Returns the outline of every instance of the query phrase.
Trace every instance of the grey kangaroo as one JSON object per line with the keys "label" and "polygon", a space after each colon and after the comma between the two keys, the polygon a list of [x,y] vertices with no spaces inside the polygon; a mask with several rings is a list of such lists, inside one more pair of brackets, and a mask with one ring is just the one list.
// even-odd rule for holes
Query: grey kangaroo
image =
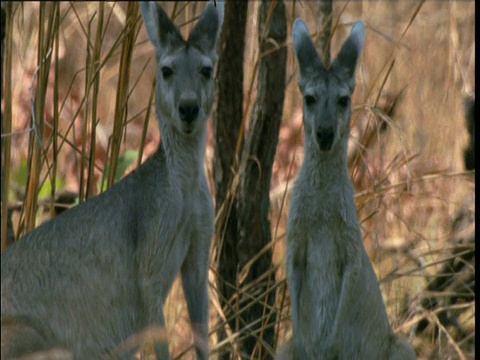
{"label": "grey kangaroo", "polygon": [[347,167],[347,146],[350,128],[351,98],[355,85],[355,70],[364,44],[365,30],[363,23],[356,22],[340,53],[329,69],[325,68],[316,51],[306,24],[298,18],[293,26],[293,43],[300,70],[299,85],[304,101],[305,158],[294,187],[288,221],[287,236],[287,277],[291,297],[293,328],[293,338],[279,352],[276,359],[321,359],[354,360],[415,359],[413,348],[409,343],[395,335],[390,326],[376,276],[363,244],[361,231],[357,218],[353,189]]}
{"label": "grey kangaroo", "polygon": [[[204,166],[207,132],[206,122],[212,107],[214,91],[214,68],[217,58],[215,48],[223,17],[223,8],[220,2],[208,4],[201,18],[186,41],[161,8],[153,2],[142,2],[140,7],[148,35],[156,50],[157,69],[156,82],[156,108],[162,139],[159,150],[139,168],[106,192],[69,210],[31,232],[11,246],[1,257],[2,359],[20,357],[33,352],[59,348],[68,350],[75,359],[97,359],[115,354],[112,350],[131,335],[148,327],[165,325],[163,306],[176,276],[180,272],[193,332],[196,354],[199,359],[208,359],[208,269],[214,217],[213,204],[207,183]],[[154,344],[158,359],[170,359],[168,343]],[[121,354],[131,359],[133,353]]]}

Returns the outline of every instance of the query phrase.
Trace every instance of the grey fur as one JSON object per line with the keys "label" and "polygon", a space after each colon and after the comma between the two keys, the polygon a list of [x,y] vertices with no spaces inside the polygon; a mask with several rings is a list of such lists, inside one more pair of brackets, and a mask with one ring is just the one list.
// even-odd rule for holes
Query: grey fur
{"label": "grey fur", "polygon": [[[160,149],[138,169],[103,194],[77,206],[31,232],[11,246],[1,257],[2,359],[25,356],[34,351],[48,351],[54,348],[64,349],[72,353],[75,359],[98,359],[112,354],[112,350],[130,336],[148,326],[165,326],[163,306],[177,274],[181,274],[188,310],[194,333],[196,354],[199,359],[208,359],[208,276],[209,254],[213,230],[214,212],[204,168],[207,131],[206,122],[212,106],[214,89],[213,69],[216,62],[215,46],[224,12],[209,4],[192,33],[190,40],[185,41],[158,4],[141,2],[141,10],[149,37],[155,47],[157,60],[156,107],[162,138]],[[155,347],[159,359],[170,359],[168,344],[164,342]],[[25,338],[34,338],[33,342],[23,345]],[[123,356],[131,359],[132,353]]]}
{"label": "grey fur", "polygon": [[287,231],[287,276],[291,295],[293,330],[294,337],[278,352],[277,359],[335,359],[339,360],[356,359],[415,359],[414,351],[410,344],[395,335],[390,326],[376,276],[363,244],[354,201],[354,192],[348,171],[346,158],[351,116],[351,98],[355,85],[355,70],[364,44],[365,28],[361,22],[355,23],[351,33],[330,69],[325,68],[316,52],[307,27],[302,20],[296,19],[293,29],[293,43],[300,70],[299,86],[304,98],[305,158],[293,191]]}

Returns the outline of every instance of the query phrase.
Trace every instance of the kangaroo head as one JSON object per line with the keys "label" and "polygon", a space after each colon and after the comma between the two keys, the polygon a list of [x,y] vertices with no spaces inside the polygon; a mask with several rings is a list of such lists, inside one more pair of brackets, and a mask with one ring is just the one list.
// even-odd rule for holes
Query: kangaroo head
{"label": "kangaroo head", "polygon": [[313,142],[321,152],[328,152],[342,142],[345,147],[347,142],[342,140],[348,138],[351,113],[351,98],[355,85],[355,70],[364,44],[365,30],[363,23],[359,21],[354,24],[349,37],[343,45],[341,51],[328,70],[317,53],[306,24],[300,19],[296,19],[293,28],[293,41],[295,53],[299,64],[299,86],[304,99],[304,113],[305,141]]}
{"label": "kangaroo head", "polygon": [[160,6],[151,0],[150,2],[140,2],[141,10],[148,36],[156,50],[157,71],[156,80],[156,107],[160,125],[171,126],[182,134],[193,134],[205,125],[213,104],[214,80],[214,68],[217,58],[215,47],[223,17],[223,3],[219,2],[215,6],[210,2],[187,40],[183,39],[177,27],[173,24]]}

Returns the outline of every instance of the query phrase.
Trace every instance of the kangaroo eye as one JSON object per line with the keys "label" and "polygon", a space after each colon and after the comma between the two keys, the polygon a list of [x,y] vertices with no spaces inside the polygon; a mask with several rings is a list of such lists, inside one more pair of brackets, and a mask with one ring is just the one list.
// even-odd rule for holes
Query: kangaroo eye
{"label": "kangaroo eye", "polygon": [[212,67],[206,66],[204,67],[202,67],[200,73],[201,71],[202,76],[207,79],[210,79],[212,76],[213,71]]}
{"label": "kangaroo eye", "polygon": [[173,74],[173,70],[170,68],[166,66],[165,66],[161,68],[162,76],[164,80],[166,80],[170,78]]}
{"label": "kangaroo eye", "polygon": [[345,108],[349,105],[350,101],[350,97],[348,96],[343,96],[338,99],[338,105],[344,108]]}
{"label": "kangaroo eye", "polygon": [[315,104],[316,102],[316,101],[315,97],[310,95],[307,95],[304,97],[305,103],[307,106],[311,106]]}

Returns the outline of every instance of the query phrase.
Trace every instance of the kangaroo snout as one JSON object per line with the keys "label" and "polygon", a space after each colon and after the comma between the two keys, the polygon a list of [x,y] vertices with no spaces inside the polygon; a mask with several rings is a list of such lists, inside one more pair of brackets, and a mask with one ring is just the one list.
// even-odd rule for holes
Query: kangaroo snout
{"label": "kangaroo snout", "polygon": [[191,124],[197,117],[200,109],[196,100],[190,100],[186,101],[183,101],[180,105],[178,110],[180,115],[181,120],[187,123],[187,124]]}
{"label": "kangaroo snout", "polygon": [[316,132],[317,142],[320,148],[320,150],[325,151],[329,151],[331,148],[333,144],[335,133],[333,127],[329,126],[322,126],[317,128]]}

